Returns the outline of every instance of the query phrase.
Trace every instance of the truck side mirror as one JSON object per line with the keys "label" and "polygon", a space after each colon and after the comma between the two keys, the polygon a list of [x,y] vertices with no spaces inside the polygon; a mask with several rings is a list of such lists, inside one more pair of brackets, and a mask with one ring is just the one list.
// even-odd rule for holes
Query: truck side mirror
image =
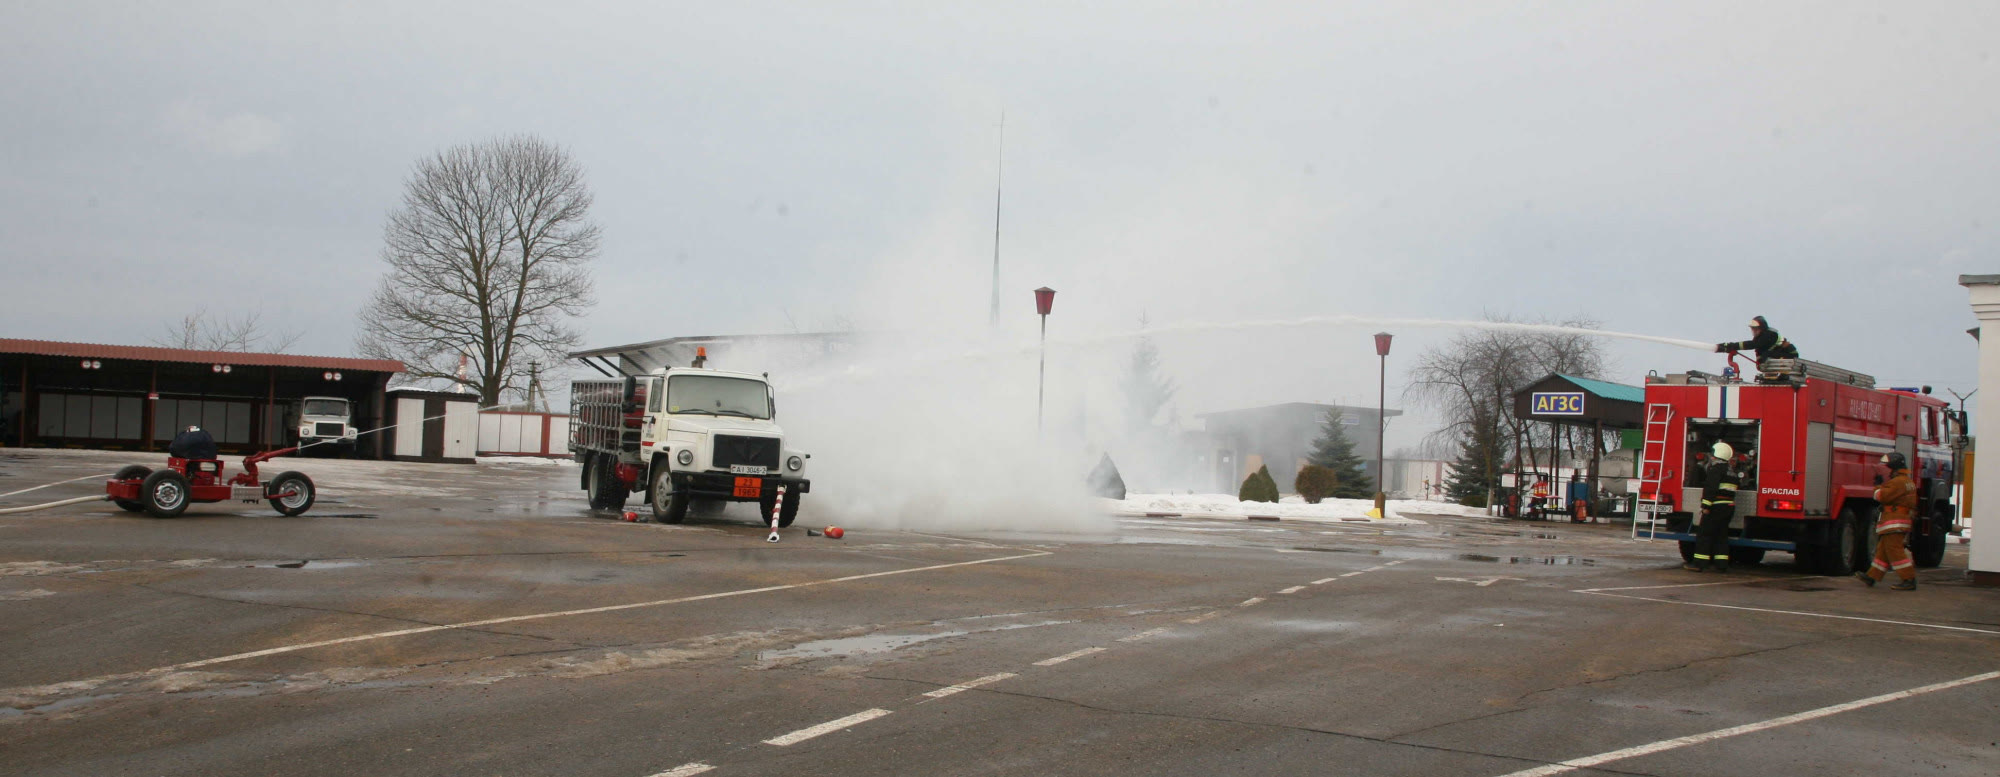
{"label": "truck side mirror", "polygon": [[627,376],[623,379],[623,390],[622,397],[623,411],[629,413],[636,409],[635,402],[637,395],[637,381],[635,377]]}

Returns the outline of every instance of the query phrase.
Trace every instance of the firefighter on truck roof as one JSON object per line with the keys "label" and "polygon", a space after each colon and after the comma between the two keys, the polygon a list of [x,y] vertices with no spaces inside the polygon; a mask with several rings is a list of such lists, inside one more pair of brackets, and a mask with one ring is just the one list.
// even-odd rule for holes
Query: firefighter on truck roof
{"label": "firefighter on truck roof", "polygon": [[1757,315],[1749,323],[1753,338],[1744,341],[1719,343],[1716,347],[1716,353],[1747,351],[1753,351],[1760,368],[1768,358],[1794,359],[1800,357],[1797,348],[1778,332],[1770,327],[1764,316]]}
{"label": "firefighter on truck roof", "polygon": [[1702,492],[1700,512],[1696,529],[1697,538],[1692,562],[1685,565],[1686,570],[1701,572],[1713,565],[1718,572],[1727,572],[1729,566],[1728,533],[1734,514],[1736,491],[1749,478],[1736,460],[1733,448],[1725,442],[1716,442],[1712,448],[1712,458],[1702,465],[1699,475]]}
{"label": "firefighter on truck roof", "polygon": [[1871,588],[1893,568],[1899,579],[1891,590],[1916,590],[1916,583],[1913,563],[1905,547],[1906,538],[1912,530],[1912,512],[1916,502],[1916,488],[1911,479],[1906,458],[1901,452],[1892,452],[1882,457],[1881,462],[1892,473],[1886,482],[1877,477],[1879,483],[1873,495],[1882,508],[1876,527],[1878,539],[1873,561],[1870,568],[1855,575]]}

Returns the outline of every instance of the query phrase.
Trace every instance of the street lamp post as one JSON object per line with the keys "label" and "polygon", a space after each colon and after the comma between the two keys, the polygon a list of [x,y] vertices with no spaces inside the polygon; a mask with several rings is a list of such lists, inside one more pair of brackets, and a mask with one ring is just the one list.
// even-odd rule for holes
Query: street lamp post
{"label": "street lamp post", "polygon": [[1052,309],[1055,290],[1042,286],[1034,291],[1037,310],[1041,320],[1041,333],[1038,384],[1037,425],[1038,441],[1041,435],[1045,390],[1046,362],[1046,320]]}
{"label": "street lamp post", "polygon": [[1393,334],[1382,332],[1374,335],[1376,348],[1380,362],[1380,370],[1378,374],[1378,432],[1377,491],[1374,498],[1375,509],[1377,517],[1386,517],[1385,464],[1386,394],[1386,358],[1390,351]]}

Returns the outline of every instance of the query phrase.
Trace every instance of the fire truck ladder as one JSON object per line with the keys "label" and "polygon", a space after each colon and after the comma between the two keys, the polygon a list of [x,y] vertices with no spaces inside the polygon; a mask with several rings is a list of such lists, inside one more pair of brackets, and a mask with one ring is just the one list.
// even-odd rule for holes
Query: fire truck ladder
{"label": "fire truck ladder", "polygon": [[1644,538],[1650,541],[1658,530],[1663,502],[1661,489],[1665,474],[1664,463],[1673,410],[1670,404],[1652,404],[1647,406],[1645,434],[1640,457],[1639,470],[1641,485],[1633,516],[1633,537],[1639,539],[1642,521],[1646,530]]}

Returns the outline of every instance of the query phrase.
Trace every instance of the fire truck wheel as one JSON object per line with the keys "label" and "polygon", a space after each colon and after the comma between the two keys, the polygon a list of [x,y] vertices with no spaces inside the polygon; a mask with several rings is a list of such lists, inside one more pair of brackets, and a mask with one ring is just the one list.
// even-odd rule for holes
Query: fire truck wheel
{"label": "fire truck wheel", "polygon": [[629,491],[616,475],[616,460],[609,455],[601,454],[591,459],[590,466],[588,495],[590,506],[595,509],[604,510],[619,510],[623,508],[629,496]]}
{"label": "fire truck wheel", "polygon": [[1930,534],[1916,537],[1912,551],[1912,558],[1917,567],[1934,568],[1941,565],[1947,548],[1947,535],[1940,531]]}
{"label": "fire truck wheel", "polygon": [[[140,465],[128,465],[118,470],[112,478],[119,481],[141,481],[151,472],[150,468]],[[140,502],[132,500],[113,500],[117,506],[129,512],[143,512],[145,508]]]}
{"label": "fire truck wheel", "polygon": [[1946,505],[1942,514],[1934,513],[1928,526],[1919,526],[1927,532],[1921,535],[1913,534],[1909,535],[1911,557],[1916,566],[1924,568],[1934,568],[1940,566],[1946,553],[1948,539],[1947,532],[1950,525],[1950,506]]}
{"label": "fire truck wheel", "polygon": [[1854,559],[1861,550],[1861,519],[1851,508],[1844,508],[1830,527],[1826,543],[1813,548],[1811,565],[1818,574],[1836,577],[1845,577],[1855,570]]}
{"label": "fire truck wheel", "polygon": [[151,473],[142,481],[139,495],[140,501],[146,512],[157,518],[172,518],[181,515],[189,505],[189,484],[181,474],[173,470],[159,470]]}
{"label": "fire truck wheel", "polygon": [[648,498],[656,522],[668,524],[679,524],[685,520],[691,499],[685,492],[676,493],[672,486],[669,470],[665,464],[665,460],[661,459],[654,465],[649,485]]}
{"label": "fire truck wheel", "polygon": [[283,496],[272,496],[267,499],[272,507],[281,514],[288,517],[300,515],[308,510],[316,499],[316,489],[310,478],[304,474],[294,471],[287,471],[274,478],[266,487],[266,494],[278,494]]}
{"label": "fire truck wheel", "polygon": [[[790,527],[797,517],[802,495],[788,493],[784,503],[779,512],[779,528]],[[760,498],[760,522],[768,525],[776,496]]]}

